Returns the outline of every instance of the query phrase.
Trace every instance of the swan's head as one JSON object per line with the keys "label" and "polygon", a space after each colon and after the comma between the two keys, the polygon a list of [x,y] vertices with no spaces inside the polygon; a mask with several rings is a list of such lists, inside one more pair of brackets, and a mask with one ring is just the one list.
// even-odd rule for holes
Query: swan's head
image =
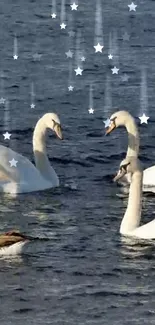
{"label": "swan's head", "polygon": [[53,113],[48,113],[43,116],[43,120],[47,127],[48,128],[53,130],[56,134],[58,138],[62,140],[63,138],[62,134],[62,130],[60,120],[57,114]]}
{"label": "swan's head", "polygon": [[126,125],[126,124],[128,120],[131,116],[127,111],[117,111],[117,112],[111,115],[110,119],[110,123],[106,131],[106,135],[111,133],[114,129],[120,126],[122,126]]}
{"label": "swan's head", "polygon": [[117,174],[114,178],[113,180],[116,181],[120,180],[125,174],[131,173],[131,177],[132,175],[132,174],[138,171],[138,172],[142,172],[142,167],[139,160],[135,157],[126,157],[121,163]]}

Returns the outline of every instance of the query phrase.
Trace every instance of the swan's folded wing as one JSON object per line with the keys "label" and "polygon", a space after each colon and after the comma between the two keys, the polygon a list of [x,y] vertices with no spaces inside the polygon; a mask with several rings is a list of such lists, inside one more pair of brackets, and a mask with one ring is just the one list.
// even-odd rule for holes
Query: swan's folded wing
{"label": "swan's folded wing", "polygon": [[155,219],[150,222],[144,225],[139,227],[133,231],[132,230],[132,235],[142,239],[155,239]]}
{"label": "swan's folded wing", "polygon": [[143,175],[143,185],[148,186],[155,186],[155,166],[151,166],[153,167],[150,167],[144,170]]}

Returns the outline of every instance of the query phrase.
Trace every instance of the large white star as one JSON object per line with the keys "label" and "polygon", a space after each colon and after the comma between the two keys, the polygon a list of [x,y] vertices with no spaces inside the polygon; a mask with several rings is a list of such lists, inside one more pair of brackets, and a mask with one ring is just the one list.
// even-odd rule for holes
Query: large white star
{"label": "large white star", "polygon": [[91,108],[87,111],[89,111],[89,114],[93,114],[94,113],[94,109],[92,108]]}
{"label": "large white star", "polygon": [[83,70],[79,67],[76,69],[73,70],[76,72],[76,75],[82,75]]}
{"label": "large white star", "polygon": [[77,10],[78,5],[74,2],[71,6],[70,4],[72,10]]}
{"label": "large white star", "polygon": [[143,115],[140,117],[139,117],[141,125],[143,123],[148,124],[147,120],[150,118],[146,116],[144,112]]}
{"label": "large white star", "polygon": [[69,91],[73,91],[74,88],[71,84],[68,88]]}
{"label": "large white star", "polygon": [[65,53],[67,57],[68,58],[72,58],[73,57],[73,53],[70,49],[69,51]]}
{"label": "large white star", "polygon": [[66,24],[62,23],[63,24],[60,24],[61,29],[65,29],[66,28]]}
{"label": "large white star", "polygon": [[16,161],[13,157],[13,159],[9,161],[10,165],[10,167],[18,167],[16,166],[18,162],[19,161]]}
{"label": "large white star", "polygon": [[111,123],[110,119],[106,119],[108,120],[103,121],[105,125],[105,128],[109,127],[110,123]]}
{"label": "large white star", "polygon": [[119,69],[117,67],[116,69],[116,65],[115,67],[111,69],[113,75],[114,74],[118,74]]}
{"label": "large white star", "polygon": [[130,11],[136,11],[136,9],[137,5],[136,5],[132,2],[129,6],[128,4],[129,10]]}
{"label": "large white star", "polygon": [[18,58],[18,56],[16,54],[13,56],[14,60],[17,60]]}
{"label": "large white star", "polygon": [[10,140],[11,134],[7,132],[3,134],[4,138],[5,141],[7,139]]}
{"label": "large white star", "polygon": [[102,50],[104,46],[101,46],[99,42],[95,47],[94,45],[95,51],[95,53],[100,52],[102,53]]}

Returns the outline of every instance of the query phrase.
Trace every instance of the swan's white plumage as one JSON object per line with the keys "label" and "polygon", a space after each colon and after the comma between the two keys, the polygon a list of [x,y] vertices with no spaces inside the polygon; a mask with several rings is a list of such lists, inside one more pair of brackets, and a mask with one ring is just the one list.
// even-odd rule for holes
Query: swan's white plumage
{"label": "swan's white plumage", "polygon": [[[53,119],[56,123],[60,123],[59,119],[57,115],[53,113],[47,113],[39,120],[35,128],[33,138],[33,149],[35,157],[36,167],[24,156],[18,153],[7,147],[0,145],[0,192],[11,193],[26,193],[30,192],[43,190],[51,188],[59,185],[59,179],[56,173],[50,164],[46,154],[45,141],[47,128],[54,130],[58,136],[57,129],[54,129]],[[12,167],[10,163],[8,162],[14,159],[17,161],[17,165]]]}
{"label": "swan's white plumage", "polygon": [[5,246],[0,248],[0,256],[9,256],[20,255],[22,253],[23,249],[23,248],[28,241],[20,241],[22,242],[18,242],[8,246]]}

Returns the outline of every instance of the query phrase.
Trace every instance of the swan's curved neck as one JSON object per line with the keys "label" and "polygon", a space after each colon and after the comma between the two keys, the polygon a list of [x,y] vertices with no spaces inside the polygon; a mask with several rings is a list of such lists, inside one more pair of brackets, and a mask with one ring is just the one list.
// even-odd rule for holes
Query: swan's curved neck
{"label": "swan's curved neck", "polygon": [[130,116],[128,119],[127,123],[125,125],[126,128],[128,133],[128,147],[126,156],[129,156],[138,157],[139,151],[139,134],[137,126],[134,119]]}
{"label": "swan's curved neck", "polygon": [[128,205],[124,216],[120,227],[120,233],[126,235],[130,232],[134,230],[139,226],[141,217],[141,209],[142,201],[141,197],[142,191],[142,185],[143,173],[140,171],[136,171],[132,176],[129,193]]}

